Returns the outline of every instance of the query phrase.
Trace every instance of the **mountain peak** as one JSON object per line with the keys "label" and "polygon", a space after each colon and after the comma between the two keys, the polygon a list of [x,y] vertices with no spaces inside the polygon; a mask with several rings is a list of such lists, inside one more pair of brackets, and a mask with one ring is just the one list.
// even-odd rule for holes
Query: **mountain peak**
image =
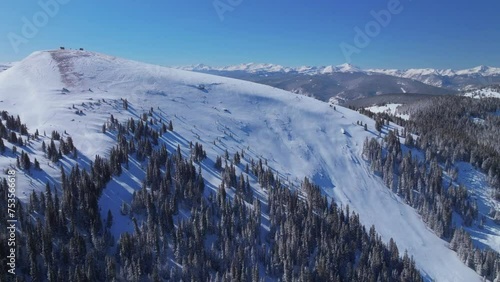
{"label": "mountain peak", "polygon": [[457,74],[462,75],[500,75],[500,68],[492,67],[484,65],[480,65],[478,66],[473,68],[456,71]]}
{"label": "mountain peak", "polygon": [[329,65],[331,66],[327,66],[323,67],[321,71],[319,72],[322,74],[328,74],[333,73],[337,71],[337,68],[335,66]]}
{"label": "mountain peak", "polygon": [[338,66],[336,67],[342,72],[358,72],[363,71],[358,67],[348,63],[345,63]]}
{"label": "mountain peak", "polygon": [[489,66],[481,65],[479,66],[478,66],[474,68],[471,69],[475,71],[478,72],[485,72],[489,70],[490,68]]}

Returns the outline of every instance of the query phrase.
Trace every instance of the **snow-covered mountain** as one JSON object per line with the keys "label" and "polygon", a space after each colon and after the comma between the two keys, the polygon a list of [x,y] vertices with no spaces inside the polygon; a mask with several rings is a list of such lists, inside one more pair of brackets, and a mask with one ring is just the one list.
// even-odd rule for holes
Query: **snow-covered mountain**
{"label": "snow-covered mountain", "polygon": [[244,65],[232,67],[218,68],[215,69],[202,65],[186,68],[193,71],[238,79],[245,80],[267,85],[307,96],[311,96],[323,101],[329,101],[334,100],[341,104],[356,99],[374,96],[383,94],[406,93],[416,93],[436,95],[454,94],[455,91],[428,85],[416,80],[376,73],[365,72],[352,65],[345,64],[338,66],[316,67],[301,67],[293,69],[275,65],[266,65],[266,68],[262,68],[261,65]]}
{"label": "snow-covered mountain", "polygon": [[460,70],[427,68],[419,69],[363,69],[348,63],[336,66],[332,65],[324,66],[311,66],[287,67],[280,65],[264,63],[248,63],[246,64],[235,65],[220,67],[212,67],[204,64],[200,64],[191,66],[187,66],[177,67],[180,69],[194,71],[242,71],[252,73],[267,73],[280,72],[284,73],[293,72],[312,75],[339,72],[353,72],[376,73],[380,73],[388,75],[415,79],[419,77],[432,75],[453,77],[454,76],[466,75],[495,76],[500,75],[500,68],[485,66],[478,66],[473,68]]}
{"label": "snow-covered mountain", "polygon": [[[477,87],[484,86],[496,83],[500,83],[500,68],[483,66],[460,70],[427,68],[423,69],[362,69],[347,63],[339,66],[324,66],[318,67],[314,66],[286,67],[280,65],[266,64],[258,64],[251,63],[239,65],[222,67],[212,67],[205,65],[200,65],[180,67],[180,69],[209,73],[256,81],[260,83],[259,77],[280,75],[286,77],[299,75],[318,76],[340,74],[352,74],[352,76],[381,74],[393,77],[415,80],[431,86],[460,91]],[[257,76],[255,77],[246,77],[241,75],[241,73]],[[435,91],[431,93],[416,92],[414,93],[436,94]],[[385,94],[391,93],[389,92],[382,92]],[[382,87],[386,84],[381,83]],[[312,93],[318,96],[317,93]]]}
{"label": "snow-covered mountain", "polygon": [[[417,266],[427,278],[439,281],[480,281],[479,275],[462,263],[454,252],[425,225],[416,211],[387,189],[380,178],[372,174],[361,154],[364,139],[379,135],[355,124],[358,120],[374,129],[374,121],[354,111],[337,106],[336,111],[325,102],[260,84],[211,75],[155,66],[90,52],[57,50],[37,52],[0,74],[0,109],[21,117],[31,131],[38,129],[40,133],[55,130],[66,131],[82,154],[77,161],[83,166],[97,154],[106,156],[114,142],[114,136],[102,132],[101,128],[111,114],[120,121],[139,117],[153,108],[165,120],[173,120],[178,143],[168,145],[175,148],[180,143],[185,151],[190,139],[201,143],[211,158],[224,154],[224,150],[237,151],[244,149],[252,156],[264,158],[273,169],[287,181],[296,184],[306,176],[322,187],[329,198],[359,213],[361,222],[368,227],[374,225],[386,243],[393,237],[401,251],[406,249],[415,258]],[[131,171],[123,177],[116,179],[108,185],[100,202],[103,212],[110,209],[121,223],[131,219],[125,216],[118,218],[121,200],[130,200],[132,192],[141,188],[140,178]],[[18,196],[26,202],[31,189],[43,190],[46,182],[40,176],[18,173]],[[58,182],[60,169],[45,158],[39,142],[33,141],[26,152],[39,159],[46,178]],[[203,173],[209,186],[218,187],[221,181],[220,176],[203,166]],[[4,168],[16,162],[13,156],[0,156],[0,166]],[[113,226],[114,236],[133,227],[131,225]],[[355,70],[351,65],[332,68],[347,71]],[[126,99],[130,105],[128,111],[122,108],[122,99]],[[66,168],[74,163],[69,159],[64,159],[63,164]],[[266,69],[287,69],[267,65]]]}
{"label": "snow-covered mountain", "polygon": [[376,73],[380,73],[398,77],[408,78],[423,82],[427,84],[439,87],[445,87],[460,90],[479,86],[483,86],[494,83],[497,83],[500,78],[500,68],[484,66],[479,66],[473,68],[460,70],[444,69],[434,69],[430,68],[424,69],[408,69],[404,70],[390,69],[371,69],[366,71]]}
{"label": "snow-covered mountain", "polygon": [[500,68],[491,67],[487,66],[479,66],[473,68],[460,70],[444,69],[435,69],[431,68],[419,69],[408,69],[404,70],[392,69],[371,69],[365,70],[371,72],[382,73],[390,75],[410,78],[415,77],[430,75],[448,76],[467,75],[478,75],[487,76],[500,75]]}
{"label": "snow-covered mountain", "polygon": [[231,72],[238,71],[256,74],[275,73],[294,73],[312,75],[325,74],[329,74],[337,72],[345,73],[354,72],[364,72],[357,67],[347,63],[336,66],[331,65],[318,67],[314,66],[286,67],[281,65],[260,63],[248,63],[246,64],[219,67],[212,67],[204,64],[200,64],[191,66],[187,66],[177,67],[180,69],[201,72],[209,72],[213,71],[224,72]]}

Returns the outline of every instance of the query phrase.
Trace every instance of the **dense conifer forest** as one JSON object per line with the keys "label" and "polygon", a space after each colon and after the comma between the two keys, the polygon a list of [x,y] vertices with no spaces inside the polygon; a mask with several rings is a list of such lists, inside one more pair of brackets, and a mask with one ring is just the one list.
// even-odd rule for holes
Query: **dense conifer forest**
{"label": "dense conifer forest", "polygon": [[[360,223],[359,216],[349,210],[349,206],[339,206],[327,200],[319,187],[305,177],[300,187],[290,187],[267,165],[265,160],[249,158],[244,151],[228,152],[212,161],[208,159],[201,144],[189,143],[190,154],[186,155],[179,144],[176,150],[167,150],[164,140],[159,140],[166,132],[175,130],[171,121],[158,121],[146,112],[142,119],[120,122],[112,116],[102,127],[103,134],[110,131],[117,136],[115,145],[110,151],[108,159],[97,155],[87,170],[75,165],[69,172],[61,166],[60,181],[55,185],[47,183],[44,192],[30,194],[28,203],[24,205],[18,202],[17,257],[19,267],[16,281],[259,281],[265,280],[296,281],[422,281],[422,276],[416,268],[414,260],[392,240],[388,243],[384,243],[373,226],[367,228]],[[127,170],[132,159],[145,163],[145,174],[141,188],[134,193],[132,203],[122,203],[121,214],[128,216],[134,227],[134,232],[121,234],[116,239],[111,231],[114,216],[109,210],[102,219],[99,199],[110,180]],[[15,170],[27,172],[39,169],[38,160],[32,160],[24,153],[26,141],[39,138],[38,131],[31,135],[20,121],[5,113],[2,118],[8,125],[0,125],[1,137],[17,144],[11,151],[19,156]],[[43,145],[47,159],[59,166],[62,156],[75,157],[79,154],[70,137],[65,138],[55,130],[49,143]],[[211,164],[222,180],[220,187],[207,189],[201,167],[203,162]],[[6,206],[8,184],[5,178],[0,182],[0,206]],[[0,248],[0,271],[6,273],[6,249]],[[0,213],[0,228],[5,229],[6,214]]]}
{"label": "dense conifer forest", "polygon": [[[453,221],[453,214],[458,215],[465,226],[470,226],[475,222],[480,228],[485,218],[478,217],[478,205],[465,186],[452,184],[458,175],[454,165],[459,162],[469,163],[487,175],[488,183],[491,187],[490,196],[497,201],[500,200],[500,99],[489,98],[475,99],[464,97],[439,97],[400,107],[399,112],[410,113],[410,120],[406,120],[386,114],[374,114],[361,109],[359,111],[376,119],[376,130],[388,132],[381,141],[374,138],[365,140],[363,154],[370,163],[371,169],[382,178],[387,187],[397,194],[420,213],[426,224],[442,238],[451,242],[449,247],[457,252],[461,260],[484,277],[493,280],[500,277],[500,254],[490,249],[479,249],[473,245],[470,235]],[[404,127],[402,131],[383,129],[390,120]],[[500,210],[491,210],[488,215],[496,224],[500,224]],[[424,153],[423,159],[412,155],[413,148]],[[405,144],[400,144],[400,138],[404,138]],[[445,178],[445,173],[449,179]]]}

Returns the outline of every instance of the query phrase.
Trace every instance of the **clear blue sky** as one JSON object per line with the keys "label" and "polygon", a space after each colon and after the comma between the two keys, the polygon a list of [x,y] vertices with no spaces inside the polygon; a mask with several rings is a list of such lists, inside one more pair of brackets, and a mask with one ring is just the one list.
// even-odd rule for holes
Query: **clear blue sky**
{"label": "clear blue sky", "polygon": [[[1,0],[0,5],[0,62],[17,61],[37,50],[57,48],[61,46],[91,50],[127,58],[163,65],[184,65],[202,63],[218,66],[248,62],[264,62],[290,66],[343,64],[346,60],[339,46],[343,41],[354,46],[355,26],[363,28],[374,18],[369,12],[385,9],[391,0],[358,0],[354,1],[332,0],[216,0],[220,3],[242,3],[223,14],[224,20],[220,18],[214,6],[214,0],[42,0],[40,2],[60,1],[69,3],[60,6],[58,12],[50,16],[47,24],[40,27],[33,37],[17,42],[18,53],[11,46],[12,33],[23,37],[23,17],[32,22],[35,15],[43,23],[43,17],[39,12],[43,10],[36,0]],[[351,56],[352,63],[365,68],[379,67],[384,68],[432,67],[437,68],[467,68],[479,65],[500,66],[500,0],[470,1],[400,0],[403,11],[393,16],[389,24],[381,29],[379,34],[371,39],[370,44]]]}

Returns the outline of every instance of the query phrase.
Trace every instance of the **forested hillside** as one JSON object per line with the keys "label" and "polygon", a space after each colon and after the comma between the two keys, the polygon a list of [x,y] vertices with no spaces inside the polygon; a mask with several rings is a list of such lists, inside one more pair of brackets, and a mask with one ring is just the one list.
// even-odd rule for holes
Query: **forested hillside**
{"label": "forested hillside", "polygon": [[[0,103],[8,112],[2,113],[0,165],[6,173],[2,191],[15,182],[15,202],[18,208],[15,229],[18,279],[61,280],[70,277],[71,281],[187,280],[288,280],[345,281],[429,280],[480,281],[479,269],[470,269],[449,246],[448,237],[454,229],[443,225],[442,234],[430,230],[411,204],[384,187],[384,180],[373,174],[363,156],[363,143],[366,138],[385,138],[389,129],[402,128],[375,121],[352,110],[274,88],[242,81],[160,67],[85,51],[59,50],[35,53],[0,74]],[[475,214],[476,208],[460,195],[457,199],[457,212]],[[440,223],[440,215],[430,213],[426,221]],[[487,217],[484,230],[492,230],[491,220]],[[484,268],[488,274],[494,267],[487,263]],[[477,214],[484,214],[483,206],[477,205]],[[440,203],[439,199],[429,199],[428,203]],[[436,185],[426,185],[424,189],[435,189]],[[488,235],[482,244],[491,244]],[[447,207],[434,210],[449,212]],[[480,240],[472,235],[472,243]]]}
{"label": "forested hillside", "polygon": [[[202,146],[190,143],[190,155],[184,157],[179,146],[174,152],[166,150],[165,143],[174,140],[158,139],[174,126],[145,115],[145,120],[130,120],[123,124],[112,117],[103,127],[103,134],[110,132],[116,135],[117,144],[111,150],[109,160],[97,156],[88,170],[75,166],[69,171],[61,170],[61,185],[54,187],[47,182],[45,191],[40,193],[32,192],[28,205],[19,204],[19,228],[16,235],[20,246],[17,250],[18,272],[17,281],[122,281],[205,280],[259,281],[264,278],[288,281],[374,281],[381,280],[422,281],[421,277],[412,258],[406,253],[402,254],[392,239],[387,246],[376,232],[375,227],[365,228],[360,222],[357,214],[326,199],[319,188],[306,178],[300,187],[286,187],[280,178],[260,159],[256,160],[246,157],[243,151],[208,160]],[[147,160],[143,188],[134,193],[132,203],[122,203],[121,214],[131,218],[135,230],[115,238],[110,230],[115,223],[113,213],[108,210],[106,218],[101,219],[98,202],[103,190],[112,177],[118,177],[128,169],[129,162]],[[76,155],[78,150],[63,140],[55,130],[45,151],[47,157],[56,163],[65,155]],[[2,139],[19,134],[15,141],[21,151],[29,138],[39,139],[38,134],[29,135],[24,124],[7,122],[12,119],[4,111],[8,128],[2,127]],[[212,163],[215,171],[221,175],[222,183],[215,191],[207,190],[200,165]],[[26,173],[35,173],[40,168],[22,153],[23,159],[12,169]],[[8,185],[5,177],[0,185],[1,204],[6,206]],[[7,272],[5,258],[7,254],[2,253],[2,271]],[[5,229],[6,214],[2,214],[1,223]]]}
{"label": "forested hillside", "polygon": [[[388,133],[381,142],[375,138],[364,140],[364,155],[370,163],[374,173],[379,174],[388,188],[418,210],[425,222],[441,237],[450,241],[450,248],[456,251],[462,260],[481,275],[493,280],[497,278],[500,271],[500,260],[498,240],[500,219],[500,149],[499,145],[500,127],[500,99],[491,98],[477,99],[462,97],[437,97],[432,99],[402,106],[397,110],[411,116],[408,121],[385,113],[375,114],[360,110],[377,120],[377,129]],[[486,183],[478,185],[464,180],[460,173],[470,173],[471,167],[475,176],[485,174]],[[402,131],[397,130],[383,129],[390,120],[404,126]],[[404,140],[404,144],[400,144],[400,139]],[[489,239],[479,239],[483,236]]]}

